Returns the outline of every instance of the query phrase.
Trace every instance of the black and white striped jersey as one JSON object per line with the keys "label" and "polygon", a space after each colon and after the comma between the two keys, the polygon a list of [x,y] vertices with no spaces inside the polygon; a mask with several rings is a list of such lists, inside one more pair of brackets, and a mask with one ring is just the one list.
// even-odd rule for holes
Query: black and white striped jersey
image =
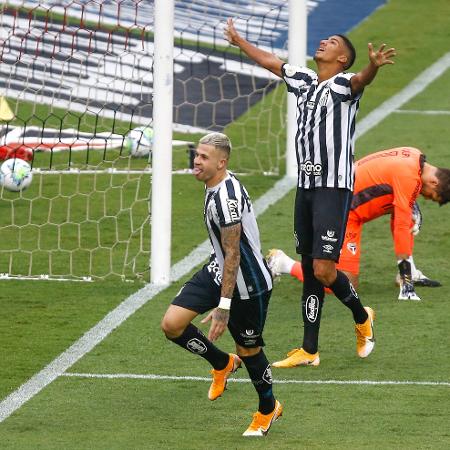
{"label": "black and white striped jersey", "polygon": [[361,94],[352,95],[350,81],[354,73],[340,73],[329,79],[319,83],[317,74],[308,68],[284,64],[282,68],[283,78],[287,85],[288,92],[294,93],[297,98],[297,118],[296,147],[298,166],[298,186],[308,189],[318,187],[344,188],[353,190],[354,172],[353,166],[355,121]]}
{"label": "black and white striped jersey", "polygon": [[226,178],[215,187],[207,188],[205,193],[204,218],[208,233],[222,274],[223,273],[224,263],[224,253],[221,243],[221,228],[241,223],[240,256],[240,265],[237,276],[236,288],[241,299],[246,299],[272,289],[272,278],[261,251],[259,231],[250,198],[245,188],[232,172],[228,172]]}

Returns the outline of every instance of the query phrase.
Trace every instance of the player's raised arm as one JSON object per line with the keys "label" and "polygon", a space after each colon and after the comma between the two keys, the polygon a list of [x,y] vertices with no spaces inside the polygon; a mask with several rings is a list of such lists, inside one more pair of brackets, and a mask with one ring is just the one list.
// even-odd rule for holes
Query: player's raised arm
{"label": "player's raised arm", "polygon": [[369,64],[359,72],[352,77],[350,82],[351,84],[352,93],[355,94],[359,93],[369,84],[370,84],[375,77],[380,67],[387,64],[394,64],[394,62],[391,58],[397,55],[395,48],[390,48],[385,51],[386,44],[382,44],[377,51],[374,50],[372,43],[368,43],[369,55]]}
{"label": "player's raised arm", "polygon": [[251,59],[261,66],[265,68],[281,78],[282,75],[281,69],[284,62],[275,55],[269,52],[260,49],[255,46],[239,35],[234,26],[233,20],[229,18],[224,29],[224,34],[225,38],[229,43],[238,47]]}

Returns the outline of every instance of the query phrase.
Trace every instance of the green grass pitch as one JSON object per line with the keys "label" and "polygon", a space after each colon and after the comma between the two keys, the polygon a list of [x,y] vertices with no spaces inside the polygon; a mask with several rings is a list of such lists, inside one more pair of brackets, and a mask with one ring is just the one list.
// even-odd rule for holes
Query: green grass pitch
{"label": "green grass pitch", "polygon": [[[431,277],[440,280],[445,286],[435,289],[417,288],[423,302],[397,302],[396,266],[387,216],[370,223],[364,228],[360,294],[363,302],[376,310],[375,330],[377,342],[373,355],[362,361],[356,355],[352,317],[338,301],[328,295],[323,313],[320,340],[321,365],[317,368],[273,369],[275,393],[286,409],[265,440],[241,438],[256,408],[256,395],[249,383],[231,383],[222,398],[212,403],[207,399],[208,381],[172,381],[164,376],[209,377],[209,365],[165,340],[159,328],[160,318],[182,283],[177,283],[155,297],[70,369],[69,373],[159,375],[162,379],[60,377],[0,424],[0,448],[5,449],[261,449],[446,449],[450,447],[449,414],[450,409],[449,300],[450,273],[448,260],[450,237],[448,204],[441,208],[429,202],[419,201],[425,220],[416,241],[414,256],[418,267]],[[0,281],[0,401],[44,367],[142,285],[110,280],[96,283]],[[360,119],[412,81],[420,73],[450,50],[450,3],[442,0],[417,1],[391,0],[350,33],[359,53],[356,69],[364,65],[366,42],[383,43],[397,47],[396,65],[382,69],[374,84],[367,88],[363,98]],[[448,131],[450,116],[393,113],[357,141],[357,158],[380,149],[402,145],[421,147],[433,165],[450,167]],[[300,343],[302,332],[299,307],[301,284],[287,276],[276,282],[265,329],[266,353],[272,362]],[[173,181],[174,226],[172,259],[178,261],[207,237],[202,218],[203,187],[190,177],[176,175]],[[264,251],[277,246],[293,256],[292,227],[293,191],[258,218]],[[450,69],[401,109],[408,110],[449,110],[450,74]],[[279,178],[250,175],[243,179],[253,199],[259,198]],[[369,380],[393,384],[324,384],[328,380],[345,381]],[[233,351],[233,342],[227,334],[218,343],[226,351]],[[238,139],[239,123],[228,131]],[[239,370],[234,378],[246,378],[245,369]],[[420,382],[442,383],[429,386]]]}

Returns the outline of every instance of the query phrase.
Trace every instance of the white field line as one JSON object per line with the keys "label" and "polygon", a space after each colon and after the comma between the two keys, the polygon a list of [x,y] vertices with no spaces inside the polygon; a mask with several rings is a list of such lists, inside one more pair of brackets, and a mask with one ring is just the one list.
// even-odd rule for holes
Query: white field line
{"label": "white field line", "polygon": [[442,57],[423,72],[401,91],[387,100],[357,123],[355,134],[357,138],[361,136],[382,121],[391,113],[398,110],[403,105],[427,88],[431,83],[445,72],[450,66],[450,52]]}
{"label": "white field line", "polygon": [[[285,379],[274,379],[273,384],[305,384],[328,385],[386,385],[403,386],[407,385],[420,386],[450,387],[450,382],[428,381],[372,380],[307,380]],[[77,378],[104,379],[126,379],[176,381],[194,381],[211,382],[211,377],[159,375],[155,374],[104,374],[82,373],[72,373],[66,372],[61,376]],[[250,383],[250,379],[246,378],[229,378],[227,382]]]}
{"label": "white field line", "polygon": [[421,115],[450,115],[450,111],[448,110],[403,110],[399,109],[394,111],[394,113],[404,114]]}
{"label": "white field line", "polygon": [[[126,299],[86,333],[70,347],[45,367],[0,402],[0,424],[24,404],[61,375],[81,358],[89,352],[135,312],[163,290],[166,286],[149,284],[144,287]],[[399,93],[381,105],[358,123],[357,138],[375,126],[390,114],[423,90],[429,84],[443,73],[450,64],[450,52],[440,59],[421,74]],[[171,282],[177,281],[206,259],[210,251],[209,242],[205,241],[184,258],[173,266],[171,272]],[[277,202],[295,186],[294,179],[285,177],[253,204],[257,215],[261,214],[273,203]]]}

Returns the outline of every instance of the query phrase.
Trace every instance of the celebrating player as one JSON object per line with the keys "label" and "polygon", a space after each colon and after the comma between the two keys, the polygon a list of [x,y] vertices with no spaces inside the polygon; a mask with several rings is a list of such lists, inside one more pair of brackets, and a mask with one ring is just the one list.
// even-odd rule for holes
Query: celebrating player
{"label": "celebrating player", "polygon": [[[272,423],[282,415],[282,405],[273,396],[271,368],[262,348],[264,344],[262,333],[272,289],[272,278],[261,251],[259,232],[252,205],[246,189],[227,168],[232,144],[226,135],[219,133],[210,133],[200,140],[194,159],[194,176],[205,183],[204,219],[215,254],[208,263],[184,285],[169,307],[162,321],[162,328],[167,338],[182,347],[206,359],[213,367],[212,373],[213,379],[208,395],[210,400],[218,399],[225,389],[229,375],[234,372],[244,363],[259,397],[259,407],[243,436],[264,436],[269,430]],[[223,333],[227,326],[236,344],[237,355],[225,353],[213,344]],[[202,323],[211,322],[208,338],[191,323],[196,316],[212,310]]]}
{"label": "celebrating player", "polygon": [[[341,255],[337,268],[345,272],[354,286],[358,285],[360,259],[360,247],[363,224],[386,214],[391,214],[391,228],[398,265],[400,290],[398,300],[421,300],[414,289],[414,285],[435,287],[440,286],[439,282],[427,278],[415,267],[412,255],[413,251],[414,237],[419,230],[422,220],[416,200],[419,194],[442,205],[450,201],[450,170],[436,167],[426,162],[425,157],[420,150],[408,146],[381,151],[367,156],[356,163],[355,174],[355,186]],[[300,263],[291,259],[280,250],[274,249],[269,253],[268,262],[273,273],[289,273],[302,281],[303,277]]]}
{"label": "celebrating player", "polygon": [[317,73],[307,68],[291,66],[272,54],[257,48],[239,35],[234,26],[232,19],[228,19],[225,36],[230,43],[236,45],[258,64],[284,79],[289,93],[295,94],[297,101],[297,123],[296,144],[299,176],[295,205],[294,229],[297,253],[302,254],[302,266],[304,277],[302,301],[302,311],[304,327],[303,346],[290,352],[285,360],[274,363],[274,367],[290,367],[319,364],[318,340],[325,285],[352,311],[355,322],[358,355],[363,358],[368,356],[374,348],[373,321],[376,313],[370,308],[364,307],[346,275],[336,267],[344,237],[345,228],[353,190],[353,163],[355,120],[363,90],[375,77],[381,66],[394,63],[391,59],[396,54],[393,48],[385,50],[384,44],[376,51],[369,42],[368,47],[369,64],[358,73],[344,73],[352,66],[356,54],[353,46],[346,36],[334,35],[321,41],[314,57],[318,69]]}

